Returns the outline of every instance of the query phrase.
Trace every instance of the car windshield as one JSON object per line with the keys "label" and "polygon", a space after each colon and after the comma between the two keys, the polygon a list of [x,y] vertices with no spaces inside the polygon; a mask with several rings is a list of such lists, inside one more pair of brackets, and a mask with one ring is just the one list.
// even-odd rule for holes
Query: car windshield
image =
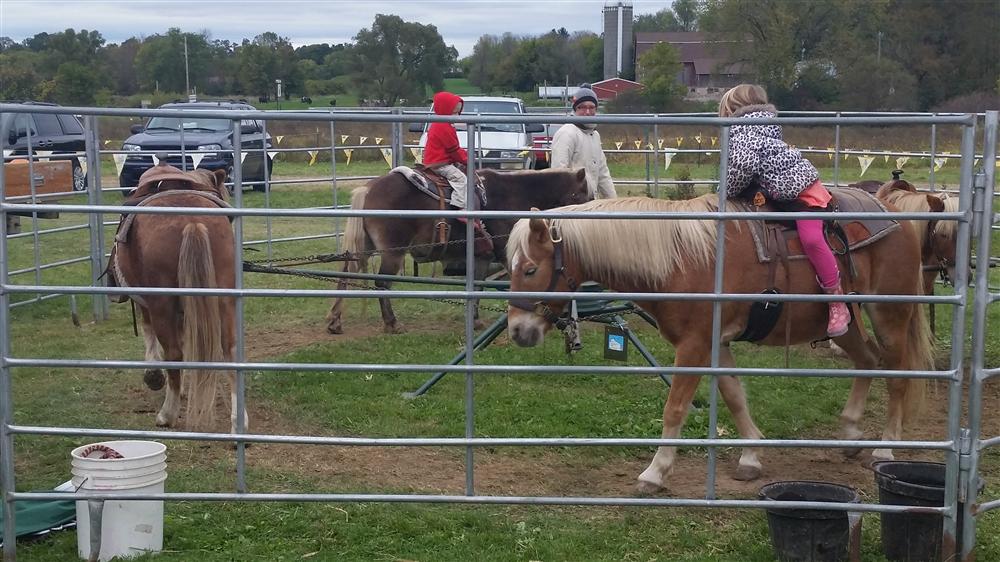
{"label": "car windshield", "polygon": [[[521,114],[518,104],[509,102],[497,101],[477,101],[465,100],[462,112],[463,115],[487,114]],[[523,132],[523,125],[515,123],[509,123],[503,124],[497,123],[481,124],[478,129],[485,132],[491,131],[508,132]],[[465,124],[456,124],[456,129],[461,130],[465,130]]]}
{"label": "car windshield", "polygon": [[183,130],[212,131],[219,132],[232,130],[232,122],[225,119],[201,117],[197,116],[187,116],[183,118],[169,117],[152,117],[146,127],[147,130],[152,129],[179,131],[183,125]]}

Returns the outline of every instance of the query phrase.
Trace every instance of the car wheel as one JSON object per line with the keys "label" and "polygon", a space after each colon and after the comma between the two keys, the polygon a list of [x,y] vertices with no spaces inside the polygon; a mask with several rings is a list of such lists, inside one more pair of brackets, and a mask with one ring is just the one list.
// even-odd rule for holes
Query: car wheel
{"label": "car wheel", "polygon": [[72,166],[72,186],[74,191],[79,192],[85,191],[87,186],[87,178],[79,162],[74,160]]}

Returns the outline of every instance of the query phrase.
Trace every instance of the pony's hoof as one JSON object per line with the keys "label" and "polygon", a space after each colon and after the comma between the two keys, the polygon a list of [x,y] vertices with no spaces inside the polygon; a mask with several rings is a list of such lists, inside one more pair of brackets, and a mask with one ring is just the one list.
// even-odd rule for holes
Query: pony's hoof
{"label": "pony's hoof", "polygon": [[165,381],[165,377],[163,371],[159,369],[148,369],[144,371],[143,380],[146,385],[150,390],[157,391],[163,388]]}
{"label": "pony's hoof", "polygon": [[758,479],[761,475],[762,471],[760,467],[745,465],[741,465],[737,469],[734,475],[734,479],[740,481],[752,481]]}
{"label": "pony's hoof", "polygon": [[165,418],[167,417],[158,415],[156,419],[156,425],[159,427],[169,427],[174,425],[172,421]]}
{"label": "pony's hoof", "polygon": [[871,458],[871,462],[892,461],[894,460],[894,456],[890,449],[875,449],[872,453]]}
{"label": "pony's hoof", "polygon": [[328,333],[336,335],[343,333],[342,322],[338,319],[328,323],[326,328]]}
{"label": "pony's hoof", "polygon": [[386,324],[384,327],[384,333],[389,334],[402,334],[406,332],[405,328],[401,324],[397,322],[392,324]]}
{"label": "pony's hoof", "polygon": [[659,484],[639,479],[636,486],[637,493],[640,495],[651,495],[655,494],[661,490],[662,486]]}

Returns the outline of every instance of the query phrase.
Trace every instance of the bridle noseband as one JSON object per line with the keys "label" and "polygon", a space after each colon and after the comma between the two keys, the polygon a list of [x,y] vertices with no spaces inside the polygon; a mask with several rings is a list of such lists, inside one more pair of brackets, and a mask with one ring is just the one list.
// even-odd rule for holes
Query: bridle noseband
{"label": "bridle noseband", "polygon": [[[565,278],[570,291],[577,291],[578,285],[573,277],[567,274],[563,256],[563,240],[556,224],[549,224],[549,235],[553,245],[553,269],[546,292],[554,292],[560,277]],[[542,300],[534,301],[523,299],[510,299],[510,305],[521,310],[540,315],[562,332],[575,321],[569,314],[558,315],[546,304]]]}

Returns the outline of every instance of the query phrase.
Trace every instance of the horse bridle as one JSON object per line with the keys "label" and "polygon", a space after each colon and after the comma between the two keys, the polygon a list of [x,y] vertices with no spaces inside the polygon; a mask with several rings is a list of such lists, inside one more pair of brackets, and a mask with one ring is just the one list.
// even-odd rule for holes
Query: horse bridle
{"label": "horse bridle", "polygon": [[[577,291],[578,285],[573,277],[567,274],[563,256],[563,240],[556,224],[550,224],[548,229],[551,242],[553,243],[553,269],[546,292],[554,292],[560,278],[565,278],[570,291]],[[541,300],[533,301],[526,299],[510,299],[510,305],[516,308],[539,315],[562,331],[566,330],[575,320],[568,314],[557,315],[550,307]]]}
{"label": "horse bridle", "polygon": [[936,233],[936,229],[940,221],[934,220],[928,222],[927,234],[926,236],[925,245],[936,260],[938,261],[938,265],[934,265],[924,266],[924,269],[930,271],[937,271],[942,282],[946,285],[950,285],[954,286],[954,280],[951,279],[948,273],[950,259],[940,257],[935,250],[934,237]]}

